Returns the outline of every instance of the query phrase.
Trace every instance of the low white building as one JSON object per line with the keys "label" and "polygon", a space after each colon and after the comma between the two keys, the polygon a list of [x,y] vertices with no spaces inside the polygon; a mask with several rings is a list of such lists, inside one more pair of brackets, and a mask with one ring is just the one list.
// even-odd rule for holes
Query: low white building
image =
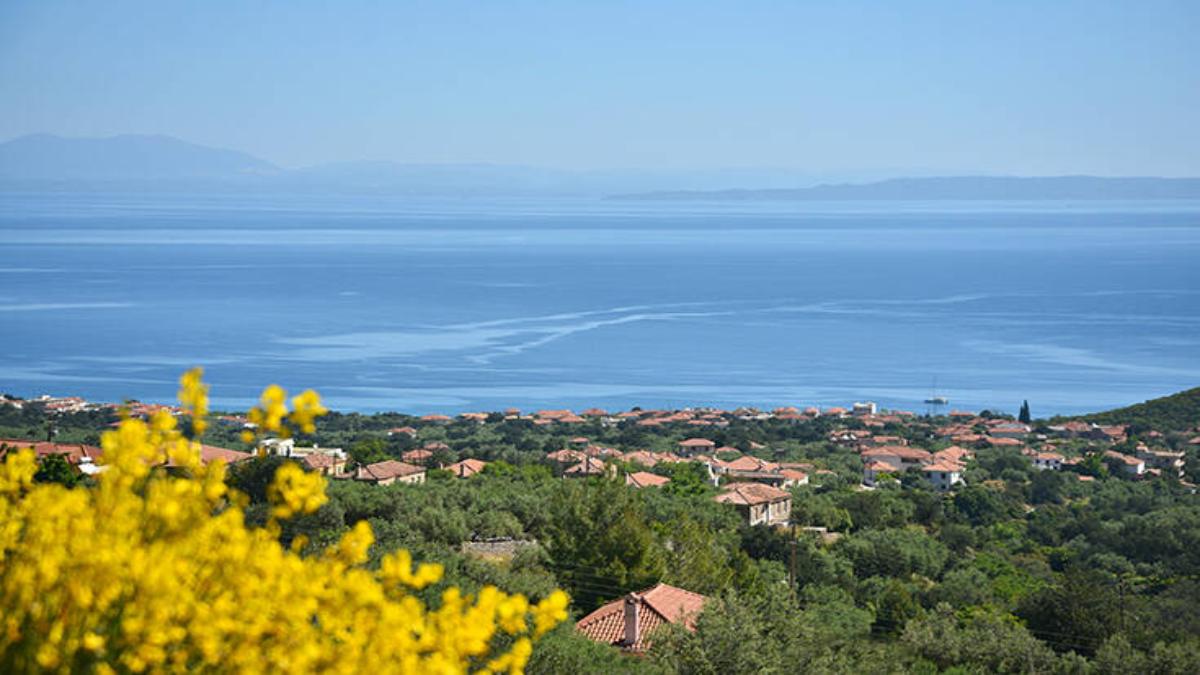
{"label": "low white building", "polygon": [[1034,467],[1040,470],[1061,470],[1064,461],[1064,457],[1058,453],[1048,452],[1038,452],[1032,456]]}
{"label": "low white building", "polygon": [[951,462],[942,461],[929,464],[922,469],[931,486],[940,491],[948,491],[955,485],[962,482],[962,466]]}
{"label": "low white building", "polygon": [[877,404],[874,402],[855,402],[852,406],[852,416],[858,416],[877,415]]}

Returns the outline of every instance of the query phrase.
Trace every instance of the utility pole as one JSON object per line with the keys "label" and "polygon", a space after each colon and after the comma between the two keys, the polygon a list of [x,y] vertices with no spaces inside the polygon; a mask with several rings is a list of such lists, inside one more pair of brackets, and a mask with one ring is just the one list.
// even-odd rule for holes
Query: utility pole
{"label": "utility pole", "polygon": [[791,529],[790,548],[789,577],[789,584],[793,591],[796,592],[797,570],[796,572],[797,560],[797,551],[796,528],[796,524],[792,523]]}

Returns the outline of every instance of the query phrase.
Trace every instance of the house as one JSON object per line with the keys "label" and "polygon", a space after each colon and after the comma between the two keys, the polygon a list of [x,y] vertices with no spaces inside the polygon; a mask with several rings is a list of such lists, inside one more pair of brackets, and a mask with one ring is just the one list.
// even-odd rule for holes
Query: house
{"label": "house", "polygon": [[728,462],[723,462],[719,460],[713,460],[714,468],[717,473],[734,474],[752,472],[775,472],[779,468],[777,464],[752,456],[746,455]]}
{"label": "house", "polygon": [[1022,423],[1008,422],[1004,422],[991,426],[989,432],[991,436],[1000,438],[1021,439],[1025,438],[1032,430],[1030,426]]}
{"label": "house", "polygon": [[1145,464],[1144,460],[1126,455],[1111,450],[1104,453],[1105,460],[1120,467],[1121,472],[1130,477],[1141,477],[1145,472]]}
{"label": "house", "polygon": [[391,437],[393,436],[404,435],[414,439],[417,435],[417,430],[409,425],[404,427],[392,428],[387,431],[387,436]]}
{"label": "house", "polygon": [[689,438],[678,443],[679,451],[681,455],[688,456],[702,452],[711,452],[717,447],[715,442],[711,440],[702,438]]}
{"label": "house", "polygon": [[958,463],[963,464],[968,460],[973,458],[975,453],[971,450],[956,445],[952,445],[940,451],[933,453],[933,461],[946,460]]}
{"label": "house", "polygon": [[867,462],[864,466],[863,484],[870,487],[876,487],[880,476],[884,474],[893,474],[898,472],[898,467],[883,461],[875,460]]}
{"label": "house", "polygon": [[294,458],[302,461],[306,456],[314,454],[322,454],[331,456],[339,460],[343,463],[347,460],[348,456],[341,448],[323,448],[315,444],[310,447],[296,446],[294,439],[268,438],[260,441],[258,447],[259,452],[263,454]]}
{"label": "house", "polygon": [[1040,470],[1061,470],[1064,462],[1064,457],[1060,454],[1052,452],[1037,452],[1032,457],[1034,467]]}
{"label": "house", "polygon": [[576,630],[591,640],[604,644],[613,645],[632,652],[645,652],[650,646],[650,641],[656,629],[667,624],[681,625],[691,631],[695,631],[695,621],[707,602],[707,597],[679,588],[661,583],[650,589],[630,594],[606,604],[576,622]]}
{"label": "house", "polygon": [[488,462],[481,460],[472,458],[468,458],[445,467],[445,470],[449,471],[459,478],[467,478],[475,475],[481,473],[488,464]]}
{"label": "house", "polygon": [[733,483],[713,499],[719,503],[731,504],[737,507],[751,526],[760,524],[771,525],[786,525],[790,516],[792,501],[791,493],[785,490],[758,483]]}
{"label": "house", "polygon": [[886,445],[873,448],[859,454],[864,461],[881,461],[891,464],[899,471],[903,471],[913,467],[919,467],[934,460],[930,452],[921,449],[908,446],[894,445]]}
{"label": "house", "polygon": [[873,416],[877,414],[877,406],[875,402],[856,402],[852,405],[851,414],[856,417],[867,416]]}
{"label": "house", "polygon": [[947,461],[938,461],[924,466],[922,470],[930,484],[939,491],[948,491],[955,485],[962,482],[962,465]]}
{"label": "house", "polygon": [[426,448],[420,448],[407,451],[401,454],[401,458],[405,463],[425,465],[433,458],[433,451]]}
{"label": "house", "polygon": [[647,472],[640,471],[627,474],[625,478],[625,484],[634,488],[655,487],[659,487],[670,482],[670,479],[666,477]]}
{"label": "house", "polygon": [[426,473],[424,468],[395,460],[386,460],[359,467],[353,475],[353,479],[366,482],[370,482],[380,485],[389,485],[396,482],[415,484],[425,483]]}
{"label": "house", "polygon": [[346,458],[320,453],[313,453],[303,456],[302,461],[306,468],[326,476],[336,476],[344,473],[347,461]]}
{"label": "house", "polygon": [[583,451],[571,449],[562,449],[547,454],[546,459],[561,468],[565,468],[573,465],[586,459],[587,455]]}
{"label": "house", "polygon": [[647,450],[637,450],[624,453],[621,459],[626,462],[639,465],[648,468],[652,468],[658,464],[661,460],[656,454]]}
{"label": "house", "polygon": [[601,460],[590,457],[585,457],[582,461],[566,469],[563,473],[563,478],[582,478],[612,474],[613,468],[608,466]]}
{"label": "house", "polygon": [[734,472],[727,474],[731,481],[748,481],[768,485],[779,488],[785,488],[808,484],[809,480],[807,474],[791,470],[779,470],[777,471],[756,471]]}
{"label": "house", "polygon": [[13,450],[29,448],[33,450],[39,462],[44,458],[51,455],[60,455],[74,468],[84,474],[91,475],[99,473],[104,467],[98,463],[104,451],[99,447],[81,444],[63,444],[41,441],[32,441],[13,439],[0,439],[0,461],[4,458],[8,450]]}
{"label": "house", "polygon": [[1174,452],[1166,450],[1153,450],[1144,445],[1139,445],[1136,450],[1136,457],[1146,463],[1146,465],[1160,470],[1165,474],[1180,477],[1184,476],[1185,452]]}

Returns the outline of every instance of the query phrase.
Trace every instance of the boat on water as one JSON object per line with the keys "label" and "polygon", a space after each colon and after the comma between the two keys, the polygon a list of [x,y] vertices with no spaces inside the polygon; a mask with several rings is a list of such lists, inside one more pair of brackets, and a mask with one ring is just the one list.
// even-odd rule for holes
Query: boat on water
{"label": "boat on water", "polygon": [[938,405],[945,405],[949,404],[949,398],[942,396],[934,396],[927,399],[923,402],[927,404]]}

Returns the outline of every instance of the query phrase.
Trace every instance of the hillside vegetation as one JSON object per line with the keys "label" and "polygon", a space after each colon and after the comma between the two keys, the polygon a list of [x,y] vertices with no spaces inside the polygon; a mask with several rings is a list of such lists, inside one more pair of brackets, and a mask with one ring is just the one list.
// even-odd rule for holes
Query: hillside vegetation
{"label": "hillside vegetation", "polygon": [[1200,425],[1200,386],[1185,391],[1118,409],[1081,416],[1076,419],[1101,424],[1124,424],[1163,430],[1186,430]]}

